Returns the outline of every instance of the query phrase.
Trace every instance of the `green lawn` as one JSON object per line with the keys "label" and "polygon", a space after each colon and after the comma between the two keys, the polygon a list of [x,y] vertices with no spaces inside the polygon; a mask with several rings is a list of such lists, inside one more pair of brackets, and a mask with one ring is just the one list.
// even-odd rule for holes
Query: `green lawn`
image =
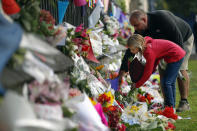
{"label": "green lawn", "polygon": [[[177,120],[175,126],[176,124],[176,131],[197,131],[197,60],[191,60],[189,63],[189,70],[191,71],[190,84],[189,98],[188,99],[190,104],[191,110],[186,112],[180,113],[178,113],[179,116],[184,117],[191,117],[191,119],[189,120]],[[178,90],[178,87],[177,90],[176,94],[177,94],[176,104],[178,107],[178,103],[180,98]]]}

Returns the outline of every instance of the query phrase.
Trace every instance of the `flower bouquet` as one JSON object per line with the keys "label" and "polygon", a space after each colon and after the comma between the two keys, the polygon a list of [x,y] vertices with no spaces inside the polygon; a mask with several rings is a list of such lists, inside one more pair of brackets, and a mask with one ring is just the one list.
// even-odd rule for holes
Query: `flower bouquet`
{"label": "flower bouquet", "polygon": [[67,100],[68,96],[68,91],[69,85],[63,84],[65,83],[60,84],[55,82],[50,82],[46,81],[42,84],[41,84],[36,81],[34,81],[28,85],[29,94],[29,98],[31,102],[35,103],[34,106],[35,111],[38,117],[40,118],[47,119],[51,119],[62,120],[63,118],[62,104]]}
{"label": "flower bouquet", "polygon": [[116,18],[112,16],[110,17],[106,15],[104,18],[105,31],[105,35],[106,34],[110,36],[114,39],[116,39],[118,37],[119,33],[118,31],[120,27],[119,24],[119,23]]}
{"label": "flower bouquet", "polygon": [[54,34],[58,32],[57,31],[54,27],[55,23],[55,19],[53,17],[50,13],[50,12],[45,10],[41,10],[40,12],[39,21],[39,27],[38,27],[40,31],[41,32],[46,36],[51,36],[56,35]]}
{"label": "flower bouquet", "polygon": [[173,107],[165,107],[165,109],[163,110],[154,110],[153,114],[154,113],[158,115],[162,115],[168,118],[173,118],[171,119],[177,120],[178,119],[178,115],[174,113],[174,111]]}
{"label": "flower bouquet", "polygon": [[65,47],[65,50],[63,50],[63,53],[67,54],[71,56],[75,55],[74,54],[75,52],[78,56],[82,56],[88,59],[97,63],[99,63],[97,59],[95,57],[93,53],[92,47],[91,44],[89,35],[91,31],[90,29],[84,29],[83,24],[80,25],[74,29],[75,28],[71,28],[67,30],[67,35]]}

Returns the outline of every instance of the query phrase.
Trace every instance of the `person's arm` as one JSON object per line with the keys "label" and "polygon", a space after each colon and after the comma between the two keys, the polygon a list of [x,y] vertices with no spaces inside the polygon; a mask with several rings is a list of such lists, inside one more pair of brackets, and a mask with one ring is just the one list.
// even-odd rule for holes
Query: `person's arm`
{"label": "person's arm", "polygon": [[149,49],[149,51],[144,54],[145,59],[146,57],[146,62],[144,70],[144,72],[141,78],[135,85],[136,88],[138,88],[144,84],[149,78],[151,75],[152,74],[155,62],[155,55],[151,49]]}
{"label": "person's arm", "polygon": [[160,23],[162,31],[165,31],[161,33],[164,33],[165,37],[169,38],[167,39],[171,41],[172,41],[177,44],[183,48],[183,40],[181,32],[178,27],[177,24],[172,18],[174,16],[170,16],[174,14],[172,14],[168,13],[170,14],[165,14],[164,16],[164,14],[157,17],[160,19]]}
{"label": "person's arm", "polygon": [[134,57],[134,54],[131,53],[129,49],[127,49],[123,58],[119,73],[119,83],[121,83],[122,79],[122,78],[126,73],[127,71],[128,73],[128,60],[130,57]]}
{"label": "person's arm", "polygon": [[127,49],[123,58],[122,63],[120,69],[120,71],[128,72],[128,60],[130,57],[134,57],[134,54],[131,53],[129,49]]}

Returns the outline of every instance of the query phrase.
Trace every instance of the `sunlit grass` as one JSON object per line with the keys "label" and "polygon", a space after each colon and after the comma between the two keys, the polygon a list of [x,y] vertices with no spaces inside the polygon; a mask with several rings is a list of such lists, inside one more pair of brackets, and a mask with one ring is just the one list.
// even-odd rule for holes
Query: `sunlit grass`
{"label": "sunlit grass", "polygon": [[[188,98],[190,105],[191,109],[192,110],[181,113],[178,113],[178,115],[184,118],[189,117],[191,117],[191,119],[187,120],[188,119],[178,120],[177,119],[175,126],[176,124],[176,131],[197,131],[197,60],[191,60],[189,63],[189,69],[191,73],[190,81],[189,98]],[[176,101],[177,106],[180,99],[180,94],[179,96],[178,87],[176,92],[177,96]]]}

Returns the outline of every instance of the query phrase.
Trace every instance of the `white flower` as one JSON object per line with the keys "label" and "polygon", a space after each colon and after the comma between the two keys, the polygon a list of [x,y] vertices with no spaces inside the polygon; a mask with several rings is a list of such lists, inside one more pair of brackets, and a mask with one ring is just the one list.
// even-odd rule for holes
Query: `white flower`
{"label": "white flower", "polygon": [[78,46],[77,45],[73,45],[73,50],[77,50],[78,48]]}

